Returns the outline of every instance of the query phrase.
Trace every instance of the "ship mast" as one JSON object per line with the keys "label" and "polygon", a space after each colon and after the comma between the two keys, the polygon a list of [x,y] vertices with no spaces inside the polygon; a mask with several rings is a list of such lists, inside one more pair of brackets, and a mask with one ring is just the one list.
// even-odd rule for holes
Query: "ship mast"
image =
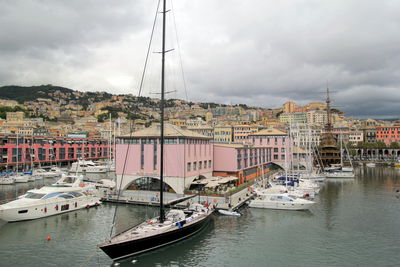
{"label": "ship mast", "polygon": [[162,36],[162,50],[161,55],[162,53],[161,76],[161,101],[160,105],[161,113],[161,132],[160,145],[161,149],[160,154],[160,207],[160,215],[159,219],[161,223],[164,222],[165,217],[164,208],[163,198],[164,184],[163,178],[164,172],[164,103],[165,81],[165,76],[164,78],[165,72],[165,46],[166,12],[166,0],[163,0],[163,8],[162,15],[163,13]]}
{"label": "ship mast", "polygon": [[332,130],[331,115],[330,104],[331,100],[330,102],[329,92],[329,88],[327,86],[327,97],[326,102],[327,118],[327,123],[325,127],[326,131],[327,132],[331,132]]}

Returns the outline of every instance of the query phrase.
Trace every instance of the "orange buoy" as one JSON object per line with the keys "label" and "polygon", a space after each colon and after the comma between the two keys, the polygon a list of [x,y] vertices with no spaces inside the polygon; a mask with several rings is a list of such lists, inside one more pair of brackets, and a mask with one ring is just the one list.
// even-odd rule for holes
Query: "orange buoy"
{"label": "orange buoy", "polygon": [[51,240],[51,236],[49,236],[51,235],[47,236],[46,240],[49,241]]}

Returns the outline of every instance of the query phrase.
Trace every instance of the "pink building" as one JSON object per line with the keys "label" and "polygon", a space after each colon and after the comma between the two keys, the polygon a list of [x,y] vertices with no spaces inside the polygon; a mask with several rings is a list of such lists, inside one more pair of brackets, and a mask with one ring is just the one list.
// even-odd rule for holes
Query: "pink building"
{"label": "pink building", "polygon": [[214,144],[214,165],[213,176],[233,176],[238,178],[238,185],[261,176],[269,171],[271,159],[271,147],[238,144]]}
{"label": "pink building", "polygon": [[0,136],[0,167],[4,168],[16,166],[18,161],[19,168],[33,164],[39,165],[53,164],[57,162],[66,163],[76,161],[80,157],[87,159],[108,159],[110,148],[109,141],[105,139],[91,138],[74,138],[62,137],[40,136],[19,136],[17,141],[17,135],[6,135],[4,136]]}
{"label": "pink building", "polygon": [[272,154],[272,162],[279,163],[285,162],[285,151],[289,145],[289,139],[286,133],[279,130],[272,128],[268,128],[270,129],[265,129],[260,131],[256,133],[250,134],[248,140],[250,142],[256,146],[260,146],[269,147],[273,150],[271,152]]}
{"label": "pink building", "polygon": [[[212,138],[187,130],[178,127],[170,124],[166,124],[164,132],[165,133],[164,146],[165,159],[164,166],[164,177],[165,187],[167,191],[179,193],[183,193],[185,188],[188,188],[193,181],[201,175],[207,177],[212,176],[213,162],[213,147],[211,143]],[[121,184],[121,189],[152,189],[158,188],[160,168],[160,126],[154,126],[133,133],[129,136],[119,137],[119,144],[116,145],[116,164],[117,184]]]}

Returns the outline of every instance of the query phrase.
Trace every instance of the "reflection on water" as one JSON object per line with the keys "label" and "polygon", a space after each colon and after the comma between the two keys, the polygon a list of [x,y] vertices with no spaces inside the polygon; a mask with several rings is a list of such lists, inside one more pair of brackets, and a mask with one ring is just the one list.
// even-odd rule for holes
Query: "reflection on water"
{"label": "reflection on water", "polygon": [[1,204],[15,199],[19,196],[25,194],[28,190],[36,188],[40,188],[44,186],[44,185],[48,185],[54,183],[56,180],[53,178],[50,179],[48,178],[45,179],[37,180],[31,182],[25,183],[18,183],[10,185],[0,185],[0,202]]}
{"label": "reflection on water", "polygon": [[[233,217],[214,215],[212,223],[203,232],[184,241],[146,254],[121,261],[119,266],[397,266],[400,261],[398,250],[400,235],[398,228],[400,220],[400,199],[396,190],[400,188],[399,170],[392,168],[371,168],[361,167],[356,170],[356,179],[338,179],[326,181],[316,201],[319,202],[308,212],[297,212],[243,208],[241,217]],[[109,237],[116,205],[104,203],[99,207],[31,221],[4,224],[0,225],[0,251],[1,265],[30,266],[110,266],[113,262],[95,246]],[[117,209],[115,227],[117,232],[158,214],[158,208],[120,204]],[[28,188],[20,184],[18,188],[5,186],[0,187],[0,197],[4,199],[24,193]],[[53,240],[46,241],[48,234]]]}

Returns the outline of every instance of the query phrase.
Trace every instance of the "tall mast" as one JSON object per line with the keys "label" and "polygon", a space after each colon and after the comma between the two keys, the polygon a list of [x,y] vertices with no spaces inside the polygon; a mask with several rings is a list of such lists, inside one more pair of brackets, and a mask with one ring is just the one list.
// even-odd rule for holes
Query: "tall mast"
{"label": "tall mast", "polygon": [[330,104],[331,100],[330,102],[329,92],[329,88],[327,86],[327,98],[326,100],[327,118],[326,131],[329,132],[331,132],[332,131],[331,116]]}
{"label": "tall mast", "polygon": [[160,105],[161,113],[161,132],[160,145],[161,149],[160,162],[160,222],[164,222],[165,217],[163,199],[164,184],[163,180],[164,162],[164,97],[165,85],[164,81],[165,65],[165,40],[166,18],[166,0],[163,0],[163,8],[162,15],[163,13],[162,36],[162,54],[161,77],[161,101]]}
{"label": "tall mast", "polygon": [[110,165],[112,161],[112,152],[111,154],[112,148],[112,118],[111,113],[110,111],[109,118],[109,125],[110,123],[109,132],[109,146],[108,150],[109,154],[109,161],[108,165],[110,166]]}
{"label": "tall mast", "polygon": [[19,159],[18,161],[19,157],[19,150],[18,152],[19,148],[19,142],[18,138],[19,139],[18,131],[17,129],[17,133],[16,138],[17,136],[16,143],[16,148],[17,146],[16,153],[16,173],[18,173],[19,164],[18,166]]}

